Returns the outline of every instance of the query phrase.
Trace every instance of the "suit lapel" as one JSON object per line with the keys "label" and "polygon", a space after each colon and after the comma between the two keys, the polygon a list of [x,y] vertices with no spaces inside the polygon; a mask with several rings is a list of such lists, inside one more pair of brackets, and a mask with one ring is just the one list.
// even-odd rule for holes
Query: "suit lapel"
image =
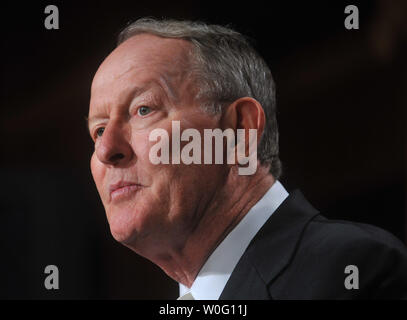
{"label": "suit lapel", "polygon": [[296,190],[291,193],[273,214],[252,240],[231,275],[220,297],[221,300],[236,299],[271,299],[267,286],[281,273],[285,270],[295,252],[301,238],[303,231],[308,223],[318,212],[305,198],[299,190]]}

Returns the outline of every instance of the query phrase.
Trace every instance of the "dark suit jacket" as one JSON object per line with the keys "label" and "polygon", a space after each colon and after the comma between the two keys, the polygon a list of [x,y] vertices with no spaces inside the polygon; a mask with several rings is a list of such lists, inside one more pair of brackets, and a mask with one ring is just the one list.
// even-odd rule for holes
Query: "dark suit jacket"
{"label": "dark suit jacket", "polygon": [[[296,190],[288,196],[253,239],[235,268],[220,297],[221,300],[234,299],[399,299],[407,299],[407,249],[397,238],[382,229],[369,225],[337,220],[328,220],[309,204],[300,191]],[[355,265],[358,269],[359,289],[346,289],[345,278],[352,275],[354,285],[356,272],[344,273],[347,265]]]}

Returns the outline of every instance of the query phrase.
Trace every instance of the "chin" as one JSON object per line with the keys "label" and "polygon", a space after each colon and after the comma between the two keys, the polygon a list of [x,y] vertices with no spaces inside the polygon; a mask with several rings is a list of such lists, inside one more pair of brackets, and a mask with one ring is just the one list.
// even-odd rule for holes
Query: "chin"
{"label": "chin", "polygon": [[128,213],[121,213],[117,212],[117,213],[109,215],[108,221],[109,223],[110,231],[112,235],[115,240],[121,243],[126,244],[130,243],[132,239],[134,239],[136,232],[134,224],[135,224],[135,219],[133,215]]}
{"label": "chin", "polygon": [[122,228],[115,226],[110,225],[110,230],[113,237],[116,241],[122,243],[122,244],[126,244],[130,243],[132,238],[134,238],[134,232],[128,228],[124,227],[125,228]]}
{"label": "chin", "polygon": [[120,230],[118,232],[115,228],[114,230],[111,226],[110,230],[113,237],[116,241],[125,245],[129,244],[130,243],[132,238],[133,238],[133,233],[128,232],[124,232]]}

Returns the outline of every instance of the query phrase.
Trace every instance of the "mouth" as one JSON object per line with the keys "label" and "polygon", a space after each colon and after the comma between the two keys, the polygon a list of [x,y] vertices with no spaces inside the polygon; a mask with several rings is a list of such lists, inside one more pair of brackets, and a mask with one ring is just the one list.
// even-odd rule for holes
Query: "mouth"
{"label": "mouth", "polygon": [[131,182],[121,181],[117,183],[110,185],[109,189],[110,195],[110,201],[112,202],[116,202],[118,201],[127,199],[135,195],[135,193],[139,191],[143,186],[137,183]]}

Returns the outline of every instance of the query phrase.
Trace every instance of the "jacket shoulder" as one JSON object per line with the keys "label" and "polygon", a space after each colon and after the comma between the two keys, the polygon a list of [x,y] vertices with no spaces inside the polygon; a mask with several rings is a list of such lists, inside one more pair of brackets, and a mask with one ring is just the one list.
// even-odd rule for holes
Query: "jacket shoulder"
{"label": "jacket shoulder", "polygon": [[350,246],[355,250],[363,250],[367,247],[383,247],[383,249],[392,249],[404,251],[406,250],[405,245],[397,238],[389,232],[373,225],[342,220],[330,220],[321,215],[317,215],[310,222],[304,232],[302,239],[303,245],[309,245],[316,250],[332,248],[340,250],[343,249],[349,249]]}
{"label": "jacket shoulder", "polygon": [[[340,220],[330,220],[318,214],[310,221],[305,229],[289,264],[285,270],[273,285],[275,298],[335,299],[380,298],[407,298],[407,250],[403,243],[390,233],[380,228],[371,225]],[[357,287],[347,288],[345,281],[349,276],[357,277]]]}

